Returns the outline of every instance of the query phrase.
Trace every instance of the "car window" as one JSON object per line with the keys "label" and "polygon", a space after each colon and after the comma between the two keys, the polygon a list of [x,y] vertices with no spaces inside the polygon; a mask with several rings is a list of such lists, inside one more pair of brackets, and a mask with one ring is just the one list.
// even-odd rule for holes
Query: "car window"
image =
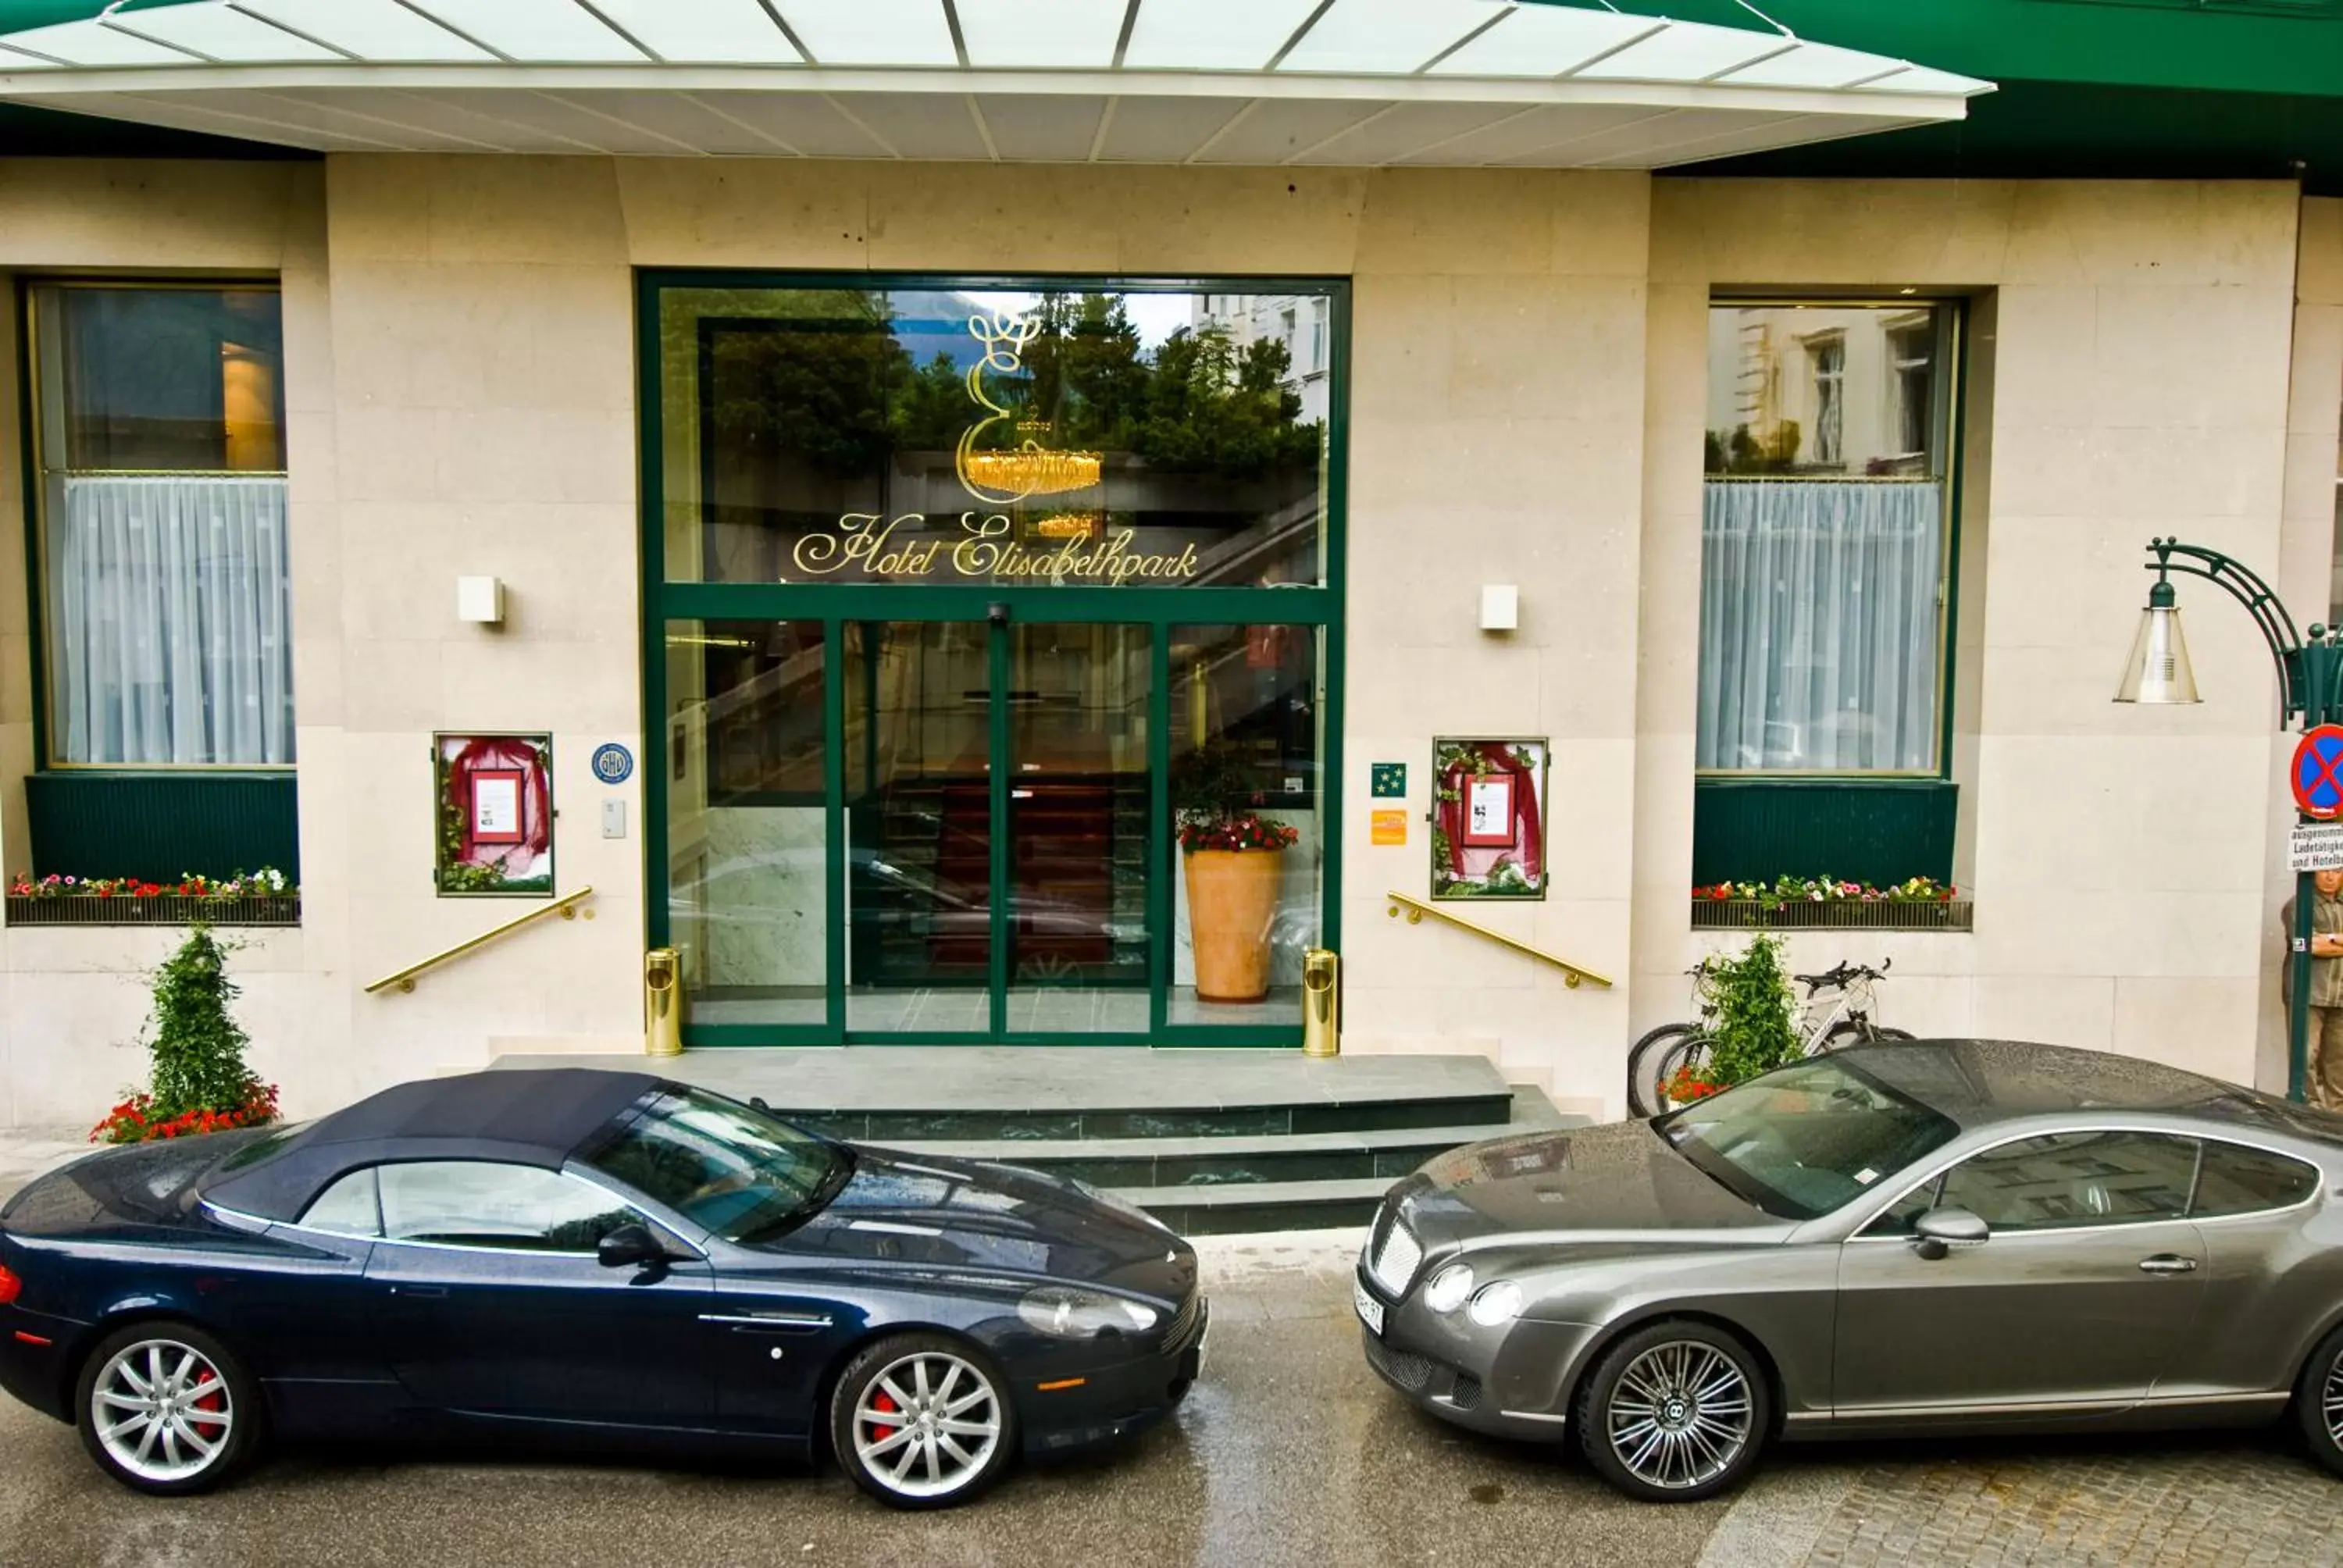
{"label": "car window", "polygon": [[2006,1143],[1965,1161],[1946,1175],[1940,1202],[1973,1211],[1996,1231],[2073,1228],[2182,1218],[2187,1212],[2197,1163],[2197,1143],[2192,1139],[2137,1131],[2106,1131],[2044,1135]]}
{"label": "car window", "polygon": [[752,1107],[695,1089],[674,1089],[648,1095],[639,1113],[626,1121],[601,1144],[580,1151],[581,1163],[728,1240],[753,1245],[783,1234],[834,1199],[853,1169],[851,1153]]}
{"label": "car window", "polygon": [[641,1218],[631,1209],[589,1183],[558,1172],[530,1167],[486,1162],[424,1161],[380,1167],[380,1199],[384,1236],[389,1240],[489,1248],[591,1253],[608,1232]]}
{"label": "car window", "polygon": [[302,1214],[298,1223],[308,1229],[357,1237],[378,1237],[382,1232],[376,1170],[369,1168],[344,1175],[320,1193]]}
{"label": "car window", "polygon": [[1698,1101],[1656,1121],[1654,1126],[1686,1160],[1745,1201],[1777,1217],[1804,1220],[1832,1211],[1885,1185],[1957,1133],[1950,1119],[1889,1088],[1852,1060],[1827,1055],[1784,1067]]}
{"label": "car window", "polygon": [[1888,1236],[1907,1237],[1915,1234],[1916,1221],[1921,1215],[1938,1204],[1944,1180],[1940,1175],[1908,1192],[1874,1219],[1859,1234],[1865,1236]]}
{"label": "car window", "polygon": [[2191,1211],[2194,1217],[2216,1217],[2285,1208],[2303,1201],[2315,1191],[2320,1179],[2317,1167],[2284,1155],[2223,1142],[2207,1142]]}

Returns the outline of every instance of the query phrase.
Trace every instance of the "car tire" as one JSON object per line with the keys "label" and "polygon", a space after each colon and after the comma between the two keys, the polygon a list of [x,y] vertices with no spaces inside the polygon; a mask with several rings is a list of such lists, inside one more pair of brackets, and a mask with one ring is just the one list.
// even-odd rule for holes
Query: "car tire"
{"label": "car tire", "polygon": [[216,1337],[187,1323],[146,1321],[104,1337],[86,1358],[75,1385],[75,1419],[85,1447],[100,1469],[131,1490],[157,1496],[188,1495],[211,1490],[232,1478],[257,1452],[263,1439],[264,1408],[258,1386],[236,1356]]}
{"label": "car tire", "polygon": [[[998,1481],[1015,1457],[1018,1425],[1007,1380],[984,1352],[965,1341],[940,1333],[912,1332],[889,1336],[862,1349],[844,1367],[831,1394],[830,1415],[831,1447],[840,1465],[861,1490],[889,1506],[908,1510],[940,1509],[971,1502]],[[902,1414],[900,1425],[886,1418]]]}
{"label": "car tire", "polygon": [[1671,1044],[1697,1031],[1697,1025],[1679,1022],[1659,1026],[1640,1038],[1631,1049],[1627,1060],[1627,1096],[1632,1115],[1647,1117],[1658,1114],[1664,1108],[1656,1089],[1662,1081],[1658,1070]]}
{"label": "car tire", "polygon": [[1740,1337],[1714,1324],[1670,1319],[1632,1332],[1606,1352],[1582,1385],[1572,1413],[1583,1452],[1597,1473],[1616,1490],[1639,1500],[1670,1503],[1694,1502],[1738,1485],[1754,1467],[1770,1432],[1773,1415],[1770,1387],[1757,1356]]}
{"label": "car tire", "polygon": [[2295,1403],[2297,1417],[2313,1455],[2325,1468],[2343,1477],[2343,1327],[2338,1327],[2323,1339],[2306,1364],[2298,1384]]}

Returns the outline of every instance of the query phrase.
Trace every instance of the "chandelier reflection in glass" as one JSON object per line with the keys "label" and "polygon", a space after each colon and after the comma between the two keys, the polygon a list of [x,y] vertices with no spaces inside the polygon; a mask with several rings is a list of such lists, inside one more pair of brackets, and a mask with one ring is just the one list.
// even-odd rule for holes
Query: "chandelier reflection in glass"
{"label": "chandelier reflection in glass", "polygon": [[1022,350],[1041,330],[1040,323],[1028,314],[1001,312],[970,317],[970,331],[985,348],[984,357],[966,373],[966,387],[972,401],[990,413],[962,432],[956,449],[956,469],[962,485],[975,498],[991,505],[1011,505],[1031,497],[1063,494],[1098,484],[1103,457],[1098,452],[1058,450],[1043,447],[1035,437],[1049,433],[1047,423],[1027,422],[1014,427],[1025,438],[1018,447],[980,450],[975,444],[984,431],[1014,417],[1014,412],[990,397],[983,379],[987,374],[1006,377],[1022,373]]}

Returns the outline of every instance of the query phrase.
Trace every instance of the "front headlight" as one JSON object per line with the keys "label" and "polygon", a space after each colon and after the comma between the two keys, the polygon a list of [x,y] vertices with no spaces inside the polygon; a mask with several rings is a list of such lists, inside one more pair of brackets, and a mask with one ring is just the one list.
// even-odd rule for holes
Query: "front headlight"
{"label": "front headlight", "polygon": [[1021,1300],[1018,1310],[1021,1319],[1035,1331],[1056,1337],[1076,1339],[1146,1332],[1155,1326],[1160,1314],[1152,1308],[1129,1299],[1074,1288],[1051,1286],[1033,1290]]}
{"label": "front headlight", "polygon": [[1429,1310],[1444,1314],[1452,1312],[1463,1304],[1473,1289],[1475,1276],[1469,1265],[1458,1261],[1443,1268],[1435,1274],[1425,1290],[1423,1300]]}
{"label": "front headlight", "polygon": [[1525,1304],[1523,1292],[1519,1285],[1510,1281],[1500,1281],[1487,1285],[1473,1297],[1468,1307],[1468,1314],[1473,1322],[1484,1327],[1495,1327],[1518,1318]]}

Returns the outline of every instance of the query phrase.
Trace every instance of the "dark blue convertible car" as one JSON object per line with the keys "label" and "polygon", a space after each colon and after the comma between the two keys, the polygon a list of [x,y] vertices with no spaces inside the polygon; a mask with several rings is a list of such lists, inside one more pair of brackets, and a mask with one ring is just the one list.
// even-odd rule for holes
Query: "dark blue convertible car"
{"label": "dark blue convertible car", "polygon": [[1175,1406],[1200,1372],[1207,1321],[1192,1250],[1144,1213],[1071,1182],[1007,1167],[903,1157],[822,1138],[750,1105],[639,1073],[568,1070],[495,1072],[403,1085],[308,1124],[103,1151],[35,1181],[0,1211],[0,1383],[23,1402],[75,1426],[96,1463],[136,1490],[178,1494],[217,1485],[267,1439],[463,1432],[653,1447],[759,1444],[807,1457],[826,1445],[864,1491],[900,1508],[940,1507],[972,1499],[1021,1453],[1073,1448],[1132,1432]]}

